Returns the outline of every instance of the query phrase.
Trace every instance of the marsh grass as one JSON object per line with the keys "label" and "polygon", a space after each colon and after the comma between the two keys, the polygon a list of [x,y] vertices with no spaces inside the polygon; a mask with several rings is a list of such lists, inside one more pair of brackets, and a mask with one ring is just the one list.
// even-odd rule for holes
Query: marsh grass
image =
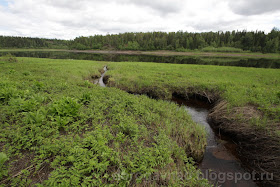
{"label": "marsh grass", "polygon": [[[202,186],[210,186],[206,180],[197,178],[195,162],[202,158],[206,142],[205,129],[193,122],[188,114],[174,103],[153,100],[145,96],[134,96],[115,88],[102,88],[89,82],[86,78],[101,74],[99,71],[106,63],[87,61],[38,59],[32,58],[17,58],[21,62],[16,64],[5,62],[1,64],[0,73],[1,77],[0,84],[0,142],[3,148],[3,152],[10,158],[7,162],[8,175],[0,181],[0,185],[16,185],[25,186],[37,184],[37,186],[86,186],[90,185],[97,186],[104,185],[123,186],[144,184],[146,178],[156,174],[168,174],[172,172],[188,173],[190,177],[188,181],[177,178],[166,180],[162,178],[157,181],[146,181],[145,184],[159,186],[163,180],[165,185]],[[122,177],[117,180],[113,175],[120,175],[125,173],[133,177]]]}
{"label": "marsh grass", "polygon": [[217,93],[221,99],[227,100],[232,107],[243,106],[250,104],[254,105],[266,115],[276,119],[280,114],[280,99],[279,95],[280,85],[280,74],[278,69],[247,68],[239,67],[227,67],[207,65],[195,65],[173,64],[137,63],[122,62],[118,63],[109,63],[110,71],[106,74],[111,77],[108,83],[135,93],[144,91],[151,88],[159,97],[170,99],[173,92],[180,92],[184,94],[194,92],[203,94],[212,93]]}
{"label": "marsh grass", "polygon": [[274,180],[266,180],[261,181],[264,186],[280,186],[280,176],[279,172],[280,164],[280,139],[279,135],[280,121],[280,99],[279,95],[280,85],[280,69],[270,69],[235,67],[228,67],[205,65],[161,64],[147,63],[135,63],[123,62],[121,63],[109,63],[110,71],[106,74],[111,77],[108,82],[108,86],[114,86],[132,93],[145,94],[153,98],[170,100],[174,94],[179,95],[186,99],[193,97],[211,102],[215,106],[210,112],[208,119],[214,129],[233,140],[238,146],[238,152],[243,159],[243,164],[251,171],[256,172],[259,176],[264,171],[274,174]]}

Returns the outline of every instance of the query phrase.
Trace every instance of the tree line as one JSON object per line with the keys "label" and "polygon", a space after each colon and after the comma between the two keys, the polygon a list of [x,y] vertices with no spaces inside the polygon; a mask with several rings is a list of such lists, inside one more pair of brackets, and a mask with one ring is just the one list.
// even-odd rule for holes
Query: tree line
{"label": "tree line", "polygon": [[241,49],[247,51],[269,53],[267,52],[275,53],[280,52],[280,33],[279,29],[275,28],[268,33],[261,31],[250,32],[246,31],[209,32],[197,33],[193,33],[180,31],[176,32],[146,32],[113,34],[101,35],[97,35],[86,37],[78,37],[73,40],[67,40],[47,39],[37,38],[15,37],[0,36],[0,48],[62,48],[84,50],[90,49],[111,50],[174,50],[178,51],[197,50],[209,47],[217,48],[226,47]]}
{"label": "tree line", "polygon": [[35,38],[27,37],[23,37],[5,36],[0,36],[0,48],[46,48],[59,49],[63,49],[68,48],[69,44],[70,41],[65,40],[53,39]]}

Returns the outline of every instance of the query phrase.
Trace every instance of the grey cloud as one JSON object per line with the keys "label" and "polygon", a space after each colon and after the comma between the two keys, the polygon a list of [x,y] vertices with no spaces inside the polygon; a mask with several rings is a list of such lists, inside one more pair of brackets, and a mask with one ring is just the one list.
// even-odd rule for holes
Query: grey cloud
{"label": "grey cloud", "polygon": [[60,1],[56,0],[47,0],[46,3],[48,5],[56,7],[72,9],[74,10],[77,9],[81,9],[85,7],[88,3],[90,1],[84,0],[58,0]]}
{"label": "grey cloud", "polygon": [[158,11],[163,14],[174,13],[180,11],[184,2],[183,1],[183,0],[148,0],[130,0],[130,2],[137,5],[149,7],[153,9]]}
{"label": "grey cloud", "polygon": [[218,0],[209,0],[207,4],[204,0],[192,1],[188,0],[91,0],[11,0],[8,7],[0,7],[0,34],[11,35],[66,38],[75,38],[76,36],[124,32],[167,31],[187,30],[190,31],[209,31],[241,29],[262,29],[270,30],[273,24],[279,25],[279,19],[276,14],[269,14],[257,16],[239,16],[231,12],[229,7],[238,14],[249,15],[278,10],[280,0],[268,0],[265,3],[259,0],[249,0],[245,1],[237,0],[234,3],[229,0],[222,1]]}
{"label": "grey cloud", "polygon": [[[106,33],[113,34],[122,33],[124,28],[122,27],[101,27],[97,29],[99,30],[99,31],[103,33],[105,33],[108,34]],[[128,30],[127,31],[128,33]]]}
{"label": "grey cloud", "polygon": [[[203,32],[214,31],[218,31],[222,30],[225,31],[232,30],[233,27],[235,29],[233,30],[238,30],[240,25],[242,25],[244,20],[244,18],[239,18],[241,19],[229,20],[222,20],[208,21],[192,22],[191,24],[192,28],[193,28],[198,31]],[[245,18],[245,22],[249,20],[246,20]],[[243,29],[245,29],[244,26]]]}
{"label": "grey cloud", "polygon": [[229,2],[229,6],[232,11],[237,14],[244,15],[254,15],[261,14],[269,12],[273,12],[280,11],[280,1],[278,0],[233,0],[235,1],[230,0]]}

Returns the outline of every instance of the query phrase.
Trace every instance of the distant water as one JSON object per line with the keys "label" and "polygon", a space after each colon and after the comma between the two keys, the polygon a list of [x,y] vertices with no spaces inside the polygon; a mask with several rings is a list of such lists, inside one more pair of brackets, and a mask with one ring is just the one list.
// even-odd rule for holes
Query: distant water
{"label": "distant water", "polygon": [[[33,52],[9,52],[13,55],[19,57],[33,57],[40,58],[63,59],[75,59],[84,60],[103,61],[107,61],[120,62],[124,61],[137,62],[151,62],[162,63],[185,64],[199,64],[208,65],[231,66],[248,67],[263,68],[269,68],[280,69],[280,60],[270,59],[252,59],[244,57],[201,57],[179,56],[167,56],[145,55],[138,55],[116,54],[101,54],[85,53],[65,52],[53,51],[55,52],[49,51],[44,52],[36,51]],[[7,54],[8,52],[0,52],[0,56]]]}

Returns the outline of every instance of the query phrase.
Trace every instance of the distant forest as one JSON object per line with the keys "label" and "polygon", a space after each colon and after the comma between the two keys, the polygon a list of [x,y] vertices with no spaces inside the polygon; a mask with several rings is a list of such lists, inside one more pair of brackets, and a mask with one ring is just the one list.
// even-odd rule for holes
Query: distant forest
{"label": "distant forest", "polygon": [[61,49],[68,49],[70,41],[65,40],[51,39],[38,38],[22,37],[4,36],[0,36],[0,48],[42,48]]}
{"label": "distant forest", "polygon": [[181,32],[183,31],[164,33],[166,32],[129,33],[101,35],[98,35],[86,37],[78,37],[73,40],[44,39],[40,38],[16,37],[0,36],[0,48],[41,48],[64,49],[70,49],[87,50],[91,49],[110,50],[173,50],[180,51],[197,50],[221,48],[237,49],[247,51],[269,53],[276,53],[280,52],[280,29],[274,28],[267,34],[262,31],[250,32],[245,31],[209,32],[197,33]]}

